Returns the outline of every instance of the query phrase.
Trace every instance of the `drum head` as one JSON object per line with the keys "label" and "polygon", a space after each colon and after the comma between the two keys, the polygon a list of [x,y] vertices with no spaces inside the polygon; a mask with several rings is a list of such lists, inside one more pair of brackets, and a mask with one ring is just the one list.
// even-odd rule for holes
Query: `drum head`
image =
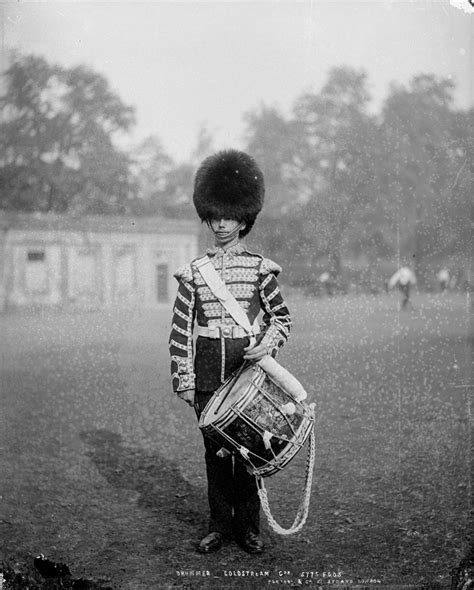
{"label": "drum head", "polygon": [[250,379],[250,375],[254,370],[254,366],[249,366],[231,378],[218,389],[207,405],[200,419],[200,427],[205,427],[213,423],[219,416],[223,416],[246,392],[246,391],[251,384]]}

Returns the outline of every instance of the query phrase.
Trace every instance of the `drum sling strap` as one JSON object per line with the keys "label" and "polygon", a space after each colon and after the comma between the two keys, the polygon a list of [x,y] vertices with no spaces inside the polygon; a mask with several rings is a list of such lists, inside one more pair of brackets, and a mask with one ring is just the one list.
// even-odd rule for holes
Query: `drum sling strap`
{"label": "drum sling strap", "polygon": [[[314,404],[310,404],[309,408],[313,416],[313,423],[310,434],[306,467],[305,485],[298,510],[293,523],[288,529],[281,527],[275,520],[271,512],[266,489],[262,477],[255,475],[259,495],[263,510],[270,526],[275,532],[281,535],[289,535],[300,531],[304,525],[308,516],[315,456],[314,408]],[[206,255],[196,261],[195,265],[211,291],[236,322],[246,331],[250,338],[250,344],[256,343],[252,325],[245,311],[230,292],[214,267],[209,257]],[[246,459],[245,449],[241,449],[242,457]]]}

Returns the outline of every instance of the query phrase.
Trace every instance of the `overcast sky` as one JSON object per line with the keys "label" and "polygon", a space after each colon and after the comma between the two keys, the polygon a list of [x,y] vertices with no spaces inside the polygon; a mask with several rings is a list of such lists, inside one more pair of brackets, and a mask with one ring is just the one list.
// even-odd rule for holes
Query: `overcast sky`
{"label": "overcast sky", "polygon": [[199,128],[205,124],[216,139],[215,148],[239,146],[244,132],[243,114],[263,103],[277,107],[288,115],[296,98],[308,90],[319,91],[331,67],[345,64],[367,71],[374,109],[378,108],[393,81],[405,84],[416,74],[432,72],[442,77],[451,77],[456,84],[456,103],[463,109],[473,104],[473,15],[451,5],[448,0],[423,2],[323,0],[296,2],[253,1],[123,2],[21,2],[0,0],[1,35],[3,66],[8,48],[44,56],[50,61],[68,66],[84,63],[107,76],[111,86],[125,102],[136,107],[137,123],[132,140],[136,142],[150,134],[157,135],[170,155],[178,161],[185,160],[194,148]]}

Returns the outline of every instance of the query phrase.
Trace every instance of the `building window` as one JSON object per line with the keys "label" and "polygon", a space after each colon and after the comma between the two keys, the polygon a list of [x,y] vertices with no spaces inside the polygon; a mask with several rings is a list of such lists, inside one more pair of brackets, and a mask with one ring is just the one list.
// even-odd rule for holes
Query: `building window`
{"label": "building window", "polygon": [[27,293],[35,295],[44,295],[48,293],[48,270],[46,262],[46,252],[43,250],[28,250],[26,254],[26,262],[24,270],[24,285]]}
{"label": "building window", "polygon": [[45,260],[45,252],[43,251],[28,251],[27,254],[27,258],[28,262],[44,262]]}
{"label": "building window", "polygon": [[164,263],[156,264],[156,269],[157,301],[160,302],[168,302],[168,265]]}

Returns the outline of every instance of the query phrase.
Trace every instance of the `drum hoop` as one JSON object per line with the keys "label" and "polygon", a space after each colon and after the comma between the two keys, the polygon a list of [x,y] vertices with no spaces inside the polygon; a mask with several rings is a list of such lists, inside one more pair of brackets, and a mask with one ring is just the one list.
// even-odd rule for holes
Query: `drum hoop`
{"label": "drum hoop", "polygon": [[[226,432],[222,430],[221,425],[212,425],[213,429],[221,436],[225,438],[229,442],[234,445],[235,449],[245,448],[248,454],[253,455],[253,456],[268,465],[257,467],[249,460],[254,470],[264,470],[269,466],[274,466],[278,469],[281,469],[303,447],[306,437],[306,432],[307,428],[303,428],[304,424],[303,423],[297,432],[297,439],[303,438],[302,442],[284,439],[275,435],[274,436],[283,442],[287,443],[284,449],[277,454],[276,455],[271,445],[269,449],[273,455],[273,459],[269,460],[256,453],[256,452],[240,444]],[[275,462],[287,455],[289,454],[288,460],[283,462],[281,468],[279,465],[275,465]],[[237,415],[250,425],[253,425],[244,415],[238,414]],[[303,430],[305,431],[303,437],[301,437]],[[288,449],[293,452],[288,453]]]}
{"label": "drum hoop", "polygon": [[[304,445],[310,433],[314,423],[314,419],[309,418],[305,428],[301,427],[298,433],[300,442],[294,444],[286,447],[276,456],[272,450],[274,457],[270,462],[253,451],[241,445],[225,432],[219,429],[215,429],[226,441],[231,443],[236,451],[243,448],[247,451],[247,461],[253,469],[253,474],[262,477],[267,477],[283,470],[286,466],[296,455]],[[258,468],[248,456],[251,455],[266,463]]]}
{"label": "drum hoop", "polygon": [[[235,447],[235,451],[243,448],[246,450],[248,455],[252,455],[262,461],[266,462],[267,460],[246,447],[240,444],[236,441],[229,435],[226,432],[218,430],[219,434],[222,436]],[[258,469],[252,462],[249,458],[248,461],[251,465],[254,470]]]}
{"label": "drum hoop", "polygon": [[[227,394],[228,395],[236,381],[248,366],[244,363],[223,383],[219,387],[214,393],[209,402],[204,409],[199,420],[199,427],[205,427],[204,422],[205,419],[208,415],[213,407],[212,400],[217,396],[219,396],[220,392],[225,388],[229,388]],[[217,423],[228,416],[230,408],[232,408],[234,404],[232,404],[228,410],[219,418],[215,422],[209,423],[212,424]],[[216,409],[212,409],[214,417],[227,396],[225,396],[217,405]],[[245,397],[248,393],[248,387],[242,397]]]}
{"label": "drum hoop", "polygon": [[[224,389],[225,387],[229,387],[228,395],[230,392],[233,386],[238,379],[248,366],[247,363],[244,363],[217,389],[214,395],[219,395],[220,391]],[[225,396],[221,401],[216,410],[213,411],[215,415],[226,398]]]}

